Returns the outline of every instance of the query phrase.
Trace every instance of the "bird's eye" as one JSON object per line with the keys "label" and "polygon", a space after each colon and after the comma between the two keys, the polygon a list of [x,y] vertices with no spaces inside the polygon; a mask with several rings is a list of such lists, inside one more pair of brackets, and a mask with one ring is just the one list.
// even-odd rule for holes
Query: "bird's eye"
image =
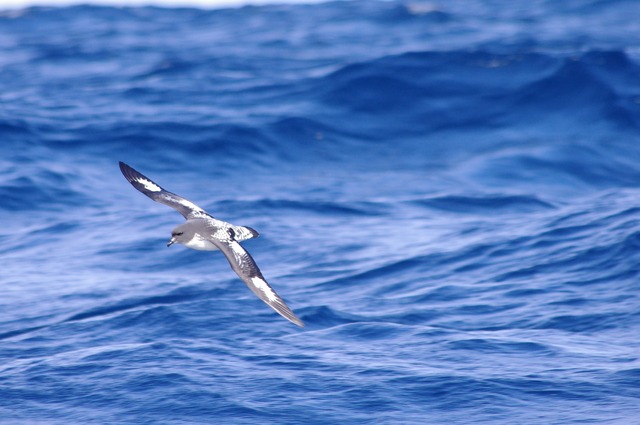
{"label": "bird's eye", "polygon": [[175,236],[179,236],[183,234],[183,232],[176,232],[172,235]]}

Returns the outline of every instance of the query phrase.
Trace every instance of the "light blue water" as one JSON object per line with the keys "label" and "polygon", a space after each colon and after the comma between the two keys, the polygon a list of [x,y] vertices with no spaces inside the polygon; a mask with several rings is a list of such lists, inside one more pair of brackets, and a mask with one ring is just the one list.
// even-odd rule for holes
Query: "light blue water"
{"label": "light blue water", "polygon": [[[627,1],[454,2],[448,3],[353,1],[313,5],[253,7],[224,10],[77,7],[6,12],[0,18],[0,314],[0,423],[349,424],[640,424],[640,96],[639,3]],[[244,243],[269,281],[308,326],[299,330],[261,303],[231,271],[223,255],[164,246],[181,215],[135,191],[119,173],[118,160],[125,161],[170,190],[187,197],[221,219],[256,228],[262,237]]]}

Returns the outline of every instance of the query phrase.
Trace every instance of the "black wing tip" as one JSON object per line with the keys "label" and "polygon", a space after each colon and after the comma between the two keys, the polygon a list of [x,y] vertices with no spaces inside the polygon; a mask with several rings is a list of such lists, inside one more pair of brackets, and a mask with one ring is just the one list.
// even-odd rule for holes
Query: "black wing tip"
{"label": "black wing tip", "polygon": [[260,236],[260,233],[256,230],[252,228],[247,226],[242,226],[245,228],[250,232],[253,238],[256,238]]}
{"label": "black wing tip", "polygon": [[293,320],[292,323],[293,323],[300,327],[300,328],[304,328],[305,326],[304,322],[303,322],[298,318],[294,316],[296,320]]}
{"label": "black wing tip", "polygon": [[[156,195],[162,192],[166,192],[163,188],[141,173],[120,160],[119,162],[120,170],[127,181],[136,189],[155,201],[160,202],[156,199]],[[144,182],[145,181],[153,185],[155,189],[150,190]]]}
{"label": "black wing tip", "polygon": [[159,187],[161,187],[144,175],[132,167],[121,161],[119,161],[119,166],[122,173],[125,178],[132,184],[137,188],[140,183],[139,180],[142,179],[146,180],[154,184]]}
{"label": "black wing tip", "polygon": [[293,312],[281,298],[279,303],[268,303],[269,306],[273,308],[276,312],[289,321],[294,324],[302,328],[305,326],[304,322],[296,316]]}
{"label": "black wing tip", "polygon": [[120,170],[124,173],[129,170],[131,169],[131,167],[125,163],[121,161],[119,161],[119,166]]}
{"label": "black wing tip", "polygon": [[121,161],[119,161],[119,167],[121,171],[124,176],[129,182],[133,181],[136,174],[140,174],[137,171],[125,163]]}
{"label": "black wing tip", "polygon": [[290,310],[286,311],[281,311],[280,309],[276,309],[274,308],[275,311],[290,322],[300,327],[300,328],[304,328],[305,326],[304,322],[300,319],[291,311]]}

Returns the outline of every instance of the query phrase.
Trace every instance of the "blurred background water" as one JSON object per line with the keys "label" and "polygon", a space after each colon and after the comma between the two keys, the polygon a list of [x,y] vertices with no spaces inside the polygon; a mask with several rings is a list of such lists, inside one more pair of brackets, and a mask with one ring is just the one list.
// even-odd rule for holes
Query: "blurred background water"
{"label": "blurred background water", "polygon": [[[640,2],[588,0],[507,2],[465,0],[456,2],[355,1],[217,9],[85,6],[4,10],[0,15],[0,228],[0,423],[442,424],[640,424],[640,297],[640,48]],[[181,215],[135,192],[118,171],[121,159],[172,191],[187,197],[221,219],[256,228],[262,237],[244,243],[269,281],[308,326],[298,330],[259,301],[231,271],[223,255],[164,246]]]}

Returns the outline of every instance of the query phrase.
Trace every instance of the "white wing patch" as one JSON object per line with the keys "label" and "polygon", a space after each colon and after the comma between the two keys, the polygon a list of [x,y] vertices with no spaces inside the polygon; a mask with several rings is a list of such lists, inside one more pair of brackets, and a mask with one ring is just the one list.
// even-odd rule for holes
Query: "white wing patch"
{"label": "white wing patch", "polygon": [[152,192],[159,192],[163,189],[151,181],[145,179],[140,178],[136,179],[136,181],[144,186],[145,189]]}
{"label": "white wing patch", "polygon": [[179,203],[184,206],[191,209],[195,212],[201,213],[200,212],[204,213],[205,212],[198,207],[198,206],[191,202],[183,198],[178,200]]}
{"label": "white wing patch", "polygon": [[278,300],[278,296],[275,293],[269,286],[266,281],[258,277],[252,277],[251,280],[254,285],[261,291],[266,295],[271,302],[275,302]]}

